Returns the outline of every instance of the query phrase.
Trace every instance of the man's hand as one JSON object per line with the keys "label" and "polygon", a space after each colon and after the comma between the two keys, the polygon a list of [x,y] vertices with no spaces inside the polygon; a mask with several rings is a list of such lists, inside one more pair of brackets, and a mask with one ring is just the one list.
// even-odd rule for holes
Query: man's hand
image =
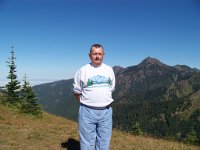
{"label": "man's hand", "polygon": [[75,96],[78,101],[80,101],[80,98],[81,94],[78,94],[74,93]]}

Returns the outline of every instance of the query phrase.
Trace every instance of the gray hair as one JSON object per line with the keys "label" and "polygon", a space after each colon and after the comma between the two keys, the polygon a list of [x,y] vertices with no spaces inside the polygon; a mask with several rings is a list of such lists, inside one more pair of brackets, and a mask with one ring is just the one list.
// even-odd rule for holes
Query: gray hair
{"label": "gray hair", "polygon": [[91,54],[92,50],[93,47],[98,48],[102,48],[104,52],[104,49],[102,45],[100,44],[93,44],[90,48],[90,52]]}

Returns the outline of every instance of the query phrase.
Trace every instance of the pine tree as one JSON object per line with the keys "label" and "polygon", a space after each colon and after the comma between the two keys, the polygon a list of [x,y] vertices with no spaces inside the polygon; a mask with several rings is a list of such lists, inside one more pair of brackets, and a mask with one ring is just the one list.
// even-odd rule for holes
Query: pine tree
{"label": "pine tree", "polygon": [[197,144],[198,142],[197,134],[193,127],[192,126],[191,130],[187,135],[185,139],[185,142],[189,144]]}
{"label": "pine tree", "polygon": [[32,88],[26,78],[26,76],[25,74],[24,82],[22,86],[21,93],[22,104],[21,111],[24,113],[28,114],[37,115],[37,116],[42,114],[41,108],[40,107],[38,103],[37,102],[38,99],[37,98],[32,89]]}
{"label": "pine tree", "polygon": [[7,92],[7,94],[5,102],[12,105],[16,105],[20,103],[19,95],[20,83],[17,79],[16,70],[15,60],[14,62],[15,58],[16,59],[14,55],[14,47],[11,47],[11,56],[7,62],[8,64],[9,69],[10,67],[9,73],[10,74],[6,77],[10,80],[6,86]]}
{"label": "pine tree", "polygon": [[137,135],[142,135],[143,133],[141,129],[140,124],[138,122],[134,122],[136,123],[132,124],[132,134]]}

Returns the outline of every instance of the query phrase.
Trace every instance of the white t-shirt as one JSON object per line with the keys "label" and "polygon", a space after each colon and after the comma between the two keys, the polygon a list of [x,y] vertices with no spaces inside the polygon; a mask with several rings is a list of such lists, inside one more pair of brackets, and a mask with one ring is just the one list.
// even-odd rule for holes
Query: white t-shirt
{"label": "white t-shirt", "polygon": [[112,94],[113,90],[114,92],[115,84],[115,76],[113,70],[110,66],[103,64],[100,65],[102,66],[96,67],[92,66],[91,64],[87,64],[78,70],[75,75],[74,82],[73,87],[74,85],[73,92],[77,94],[81,94],[80,101],[82,103],[89,106],[101,107],[109,105],[112,101],[113,103]]}

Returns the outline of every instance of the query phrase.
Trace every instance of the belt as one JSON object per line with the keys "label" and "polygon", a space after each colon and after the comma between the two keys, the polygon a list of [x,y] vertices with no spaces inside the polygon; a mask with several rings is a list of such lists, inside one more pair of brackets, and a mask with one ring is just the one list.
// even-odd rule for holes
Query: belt
{"label": "belt", "polygon": [[84,106],[91,109],[100,110],[109,109],[111,106],[111,104],[110,104],[106,106],[101,107],[91,106],[86,105],[82,103],[80,105]]}

